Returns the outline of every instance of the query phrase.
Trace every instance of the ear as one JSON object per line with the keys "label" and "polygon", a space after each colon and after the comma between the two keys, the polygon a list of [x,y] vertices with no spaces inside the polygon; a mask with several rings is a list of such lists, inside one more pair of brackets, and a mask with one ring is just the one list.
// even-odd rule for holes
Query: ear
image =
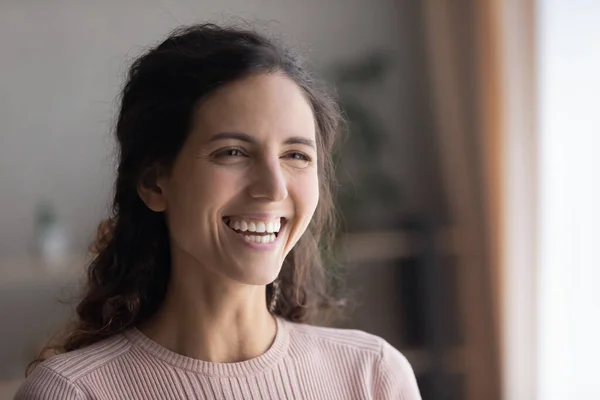
{"label": "ear", "polygon": [[159,212],[165,211],[167,207],[166,191],[167,185],[167,177],[162,168],[156,166],[147,170],[142,176],[138,182],[137,189],[138,194],[142,200],[152,211]]}

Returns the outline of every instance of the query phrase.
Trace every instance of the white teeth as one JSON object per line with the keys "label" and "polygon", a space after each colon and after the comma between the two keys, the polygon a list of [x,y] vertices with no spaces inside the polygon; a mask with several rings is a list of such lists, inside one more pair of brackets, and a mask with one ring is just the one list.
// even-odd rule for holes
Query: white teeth
{"label": "white teeth", "polygon": [[256,235],[244,235],[244,239],[251,242],[262,244],[267,244],[272,242],[276,240],[276,236],[273,234],[269,234],[271,235],[264,235],[260,236]]}
{"label": "white teeth", "polygon": [[243,232],[247,231],[252,232],[265,233],[263,232],[272,233],[276,233],[280,231],[281,227],[281,219],[277,219],[268,221],[246,221],[241,219],[237,220],[230,219],[227,223],[232,229]]}

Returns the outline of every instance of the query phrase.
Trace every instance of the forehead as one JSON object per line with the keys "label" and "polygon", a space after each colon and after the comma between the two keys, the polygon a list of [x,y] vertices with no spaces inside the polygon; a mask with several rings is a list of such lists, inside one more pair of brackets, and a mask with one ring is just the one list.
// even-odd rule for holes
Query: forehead
{"label": "forehead", "polygon": [[311,139],[315,139],[315,123],[312,109],[303,90],[291,79],[279,73],[253,75],[225,85],[214,92],[201,102],[194,115],[194,127],[209,135],[221,131],[244,132],[255,136],[274,135],[284,137],[292,135],[297,136],[304,136]]}

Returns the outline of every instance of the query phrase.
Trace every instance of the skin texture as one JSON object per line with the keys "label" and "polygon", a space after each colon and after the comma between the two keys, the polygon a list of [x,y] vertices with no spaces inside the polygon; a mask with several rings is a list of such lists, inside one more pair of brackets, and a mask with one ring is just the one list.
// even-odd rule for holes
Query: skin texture
{"label": "skin texture", "polygon": [[[166,298],[159,312],[140,329],[149,337],[170,350],[190,357],[217,362],[234,362],[256,357],[268,349],[276,333],[276,323],[266,307],[265,286],[277,278],[285,257],[305,231],[315,211],[319,197],[314,117],[311,108],[302,91],[293,81],[281,74],[275,73],[249,76],[220,88],[200,103],[193,118],[193,126],[189,137],[170,171],[159,172],[154,185],[140,185],[137,192],[152,211],[165,213],[170,236],[172,259],[172,274]],[[285,222],[275,242],[268,245],[255,245],[247,243],[242,236],[229,228],[223,220],[231,217],[249,220],[271,220],[283,217]]]}

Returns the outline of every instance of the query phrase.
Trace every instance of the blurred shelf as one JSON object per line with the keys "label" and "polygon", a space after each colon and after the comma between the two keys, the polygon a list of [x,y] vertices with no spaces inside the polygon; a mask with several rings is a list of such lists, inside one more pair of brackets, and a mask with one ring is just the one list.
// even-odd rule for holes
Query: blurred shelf
{"label": "blurred shelf", "polygon": [[[375,262],[382,262],[396,260],[400,258],[414,257],[419,254],[421,245],[417,239],[415,234],[407,230],[398,230],[396,231],[382,231],[355,233],[346,234],[341,240],[339,250],[340,261],[347,263],[356,264]],[[443,254],[458,254],[462,237],[456,228],[445,228],[438,231],[435,240],[437,249]]]}
{"label": "blurred shelf", "polygon": [[[427,349],[423,348],[404,348],[402,353],[410,363],[416,375],[420,375],[428,372],[432,370],[433,360]],[[457,346],[446,350],[442,361],[442,366],[445,371],[451,373],[463,374],[466,373],[466,348],[461,346]]]}
{"label": "blurred shelf", "polygon": [[16,379],[14,380],[0,380],[0,400],[9,400],[13,398],[17,391],[20,385],[23,383],[24,379]]}
{"label": "blurred shelf", "polygon": [[425,372],[430,370],[432,362],[431,358],[428,353],[426,349],[403,349],[402,353],[407,359],[411,365],[416,376]]}
{"label": "blurred shelf", "polygon": [[383,232],[376,232],[354,233],[345,235],[340,244],[340,257],[342,262],[356,263],[386,261],[409,256],[413,253],[413,243],[411,243],[411,235],[404,231],[385,231]]}
{"label": "blurred shelf", "polygon": [[26,257],[0,260],[0,290],[4,287],[9,287],[18,286],[31,283],[56,282],[68,282],[82,277],[86,266],[89,261],[89,257],[81,255],[72,254],[59,263],[48,263],[41,259],[33,257]]}

